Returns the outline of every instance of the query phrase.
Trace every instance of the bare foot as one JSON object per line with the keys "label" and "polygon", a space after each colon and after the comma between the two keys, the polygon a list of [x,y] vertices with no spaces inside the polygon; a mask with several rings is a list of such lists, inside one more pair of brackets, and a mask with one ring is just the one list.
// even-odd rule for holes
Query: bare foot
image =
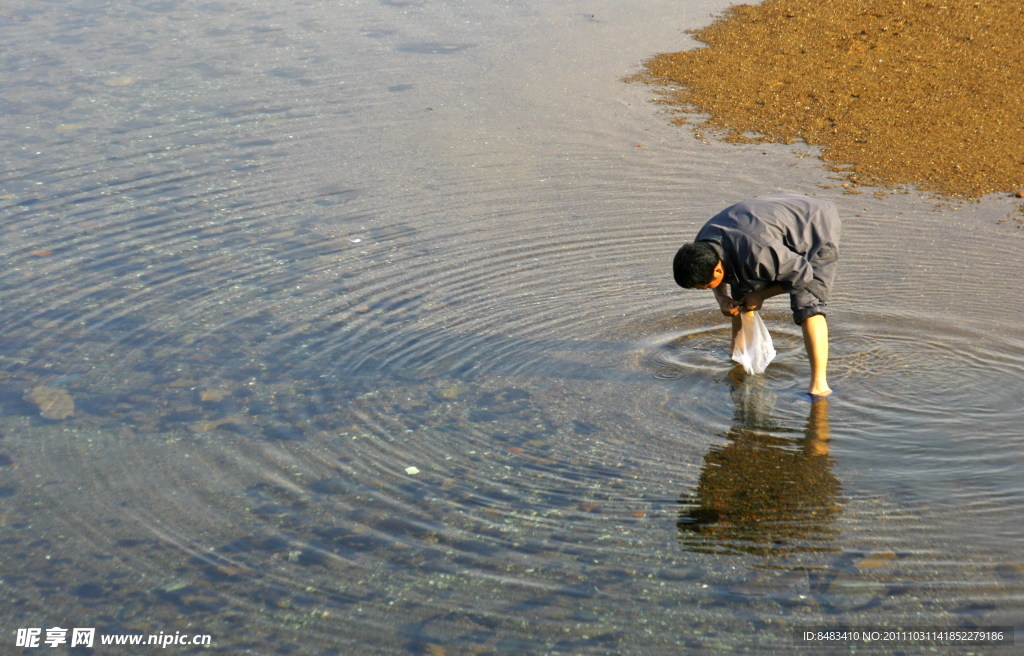
{"label": "bare foot", "polygon": [[825,397],[831,394],[832,390],[826,385],[826,386],[819,388],[812,387],[807,393],[813,397]]}

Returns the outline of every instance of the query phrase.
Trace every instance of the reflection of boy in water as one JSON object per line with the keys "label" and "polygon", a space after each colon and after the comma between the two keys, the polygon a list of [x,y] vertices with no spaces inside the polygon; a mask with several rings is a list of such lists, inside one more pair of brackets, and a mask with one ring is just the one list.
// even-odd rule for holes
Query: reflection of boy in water
{"label": "reflection of boy in water", "polygon": [[[732,317],[733,342],[741,327],[740,312],[757,310],[768,297],[789,293],[795,323],[801,325],[811,368],[810,395],[825,396],[831,393],[826,378],[828,354],[828,330],[824,311],[835,274],[840,233],[840,219],[835,205],[831,202],[793,194],[764,195],[728,207],[708,221],[697,234],[693,243],[684,244],[675,255],[673,269],[676,283],[685,288],[712,289],[723,314]],[[729,283],[731,294],[726,294],[723,283]]]}
{"label": "reflection of boy in water", "polygon": [[772,429],[759,417],[741,417],[726,435],[728,443],[709,450],[695,492],[681,496],[678,526],[680,542],[688,549],[701,552],[745,551],[755,553],[832,550],[830,539],[836,531],[834,523],[841,510],[839,481],[832,472],[832,462],[829,453],[828,399],[819,399],[811,404],[803,439],[794,441],[785,437],[786,429]]}

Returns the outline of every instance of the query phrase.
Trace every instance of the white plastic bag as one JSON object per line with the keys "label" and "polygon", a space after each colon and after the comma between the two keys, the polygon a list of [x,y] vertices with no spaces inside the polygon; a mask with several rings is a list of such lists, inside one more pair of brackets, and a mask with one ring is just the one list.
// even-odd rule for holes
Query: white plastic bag
{"label": "white plastic bag", "polygon": [[732,355],[733,360],[743,365],[746,374],[761,374],[776,355],[770,334],[759,314],[755,311],[750,312],[741,312],[740,316],[742,325],[739,333],[737,334]]}

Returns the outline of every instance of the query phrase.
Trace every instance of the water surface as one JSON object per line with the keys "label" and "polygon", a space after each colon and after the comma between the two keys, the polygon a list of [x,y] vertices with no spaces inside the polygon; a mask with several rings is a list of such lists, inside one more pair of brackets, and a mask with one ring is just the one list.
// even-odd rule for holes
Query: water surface
{"label": "water surface", "polygon": [[[935,626],[1013,625],[1024,606],[1023,512],[1024,332],[1015,293],[1024,246],[1002,198],[955,207],[917,194],[844,195],[818,161],[798,146],[706,143],[671,124],[645,87],[621,83],[650,54],[691,44],[683,30],[704,24],[728,3],[614,2],[192,2],[18,2],[4,11],[2,236],[8,262],[0,274],[0,482],[4,627],[94,626],[102,633],[209,632],[219,653],[762,653],[791,646],[793,626],[828,624]],[[807,363],[783,299],[764,312],[780,355],[764,375],[745,379],[724,357],[728,331],[709,294],[677,290],[668,271],[676,247],[725,204],[775,189],[835,199],[844,220],[843,260],[830,318],[834,396],[824,405],[803,400]]]}

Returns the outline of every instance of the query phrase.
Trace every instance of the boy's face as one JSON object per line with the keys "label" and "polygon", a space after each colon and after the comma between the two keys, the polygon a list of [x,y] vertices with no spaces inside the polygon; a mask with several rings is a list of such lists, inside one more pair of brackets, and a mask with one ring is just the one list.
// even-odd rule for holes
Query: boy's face
{"label": "boy's face", "polygon": [[707,283],[703,285],[698,285],[696,289],[715,289],[722,283],[725,274],[723,265],[721,261],[719,261],[714,270],[712,279]]}

